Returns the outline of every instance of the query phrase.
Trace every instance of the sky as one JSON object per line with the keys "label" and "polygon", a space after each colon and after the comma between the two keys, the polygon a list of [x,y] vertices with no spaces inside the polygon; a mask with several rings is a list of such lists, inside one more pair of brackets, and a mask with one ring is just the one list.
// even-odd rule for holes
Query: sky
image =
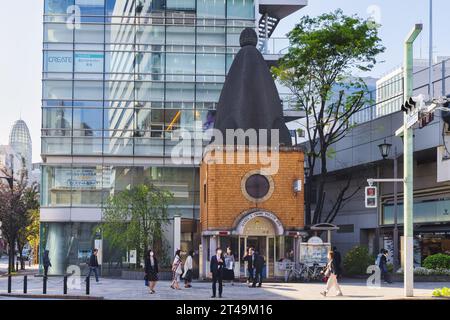
{"label": "sky", "polygon": [[[0,10],[0,38],[2,45],[0,52],[0,95],[2,103],[0,117],[0,144],[7,144],[10,129],[14,121],[21,118],[28,124],[31,133],[33,144],[33,162],[40,162],[41,93],[42,45],[42,22],[43,0],[22,0],[20,14],[17,14],[17,1],[2,1],[2,10]],[[415,23],[424,23],[424,28],[415,45],[415,57],[427,59],[428,55],[429,24],[428,13],[429,0],[309,0],[308,6],[281,21],[272,37],[282,37],[293,28],[301,16],[306,15],[315,16],[341,8],[346,15],[356,14],[364,18],[374,16],[377,22],[381,24],[380,37],[386,50],[378,59],[383,62],[378,64],[368,76],[379,77],[401,65],[403,58],[402,48],[404,39]],[[447,19],[450,12],[450,0],[433,0],[434,8],[434,40],[433,51],[436,56],[450,56],[450,24]]]}

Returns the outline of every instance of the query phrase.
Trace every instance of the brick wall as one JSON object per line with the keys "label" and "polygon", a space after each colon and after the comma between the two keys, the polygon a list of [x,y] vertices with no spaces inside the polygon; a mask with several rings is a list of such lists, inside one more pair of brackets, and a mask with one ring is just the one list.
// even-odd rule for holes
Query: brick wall
{"label": "brick wall", "polygon": [[[245,175],[250,171],[264,167],[259,160],[253,164],[246,163],[242,164],[219,164],[215,161],[203,160],[200,169],[200,200],[201,222],[202,231],[209,230],[231,230],[236,219],[241,213],[254,208],[259,208],[272,212],[280,219],[285,229],[296,229],[304,227],[304,204],[303,185],[302,192],[296,193],[292,190],[295,179],[303,182],[304,154],[296,150],[290,150],[279,152],[279,168],[276,174],[271,175],[274,187],[273,193],[266,201],[258,202],[248,200],[241,191],[241,184]],[[244,153],[247,158],[251,155],[255,155],[255,151],[225,151],[215,154],[215,158],[226,157],[230,153]]]}

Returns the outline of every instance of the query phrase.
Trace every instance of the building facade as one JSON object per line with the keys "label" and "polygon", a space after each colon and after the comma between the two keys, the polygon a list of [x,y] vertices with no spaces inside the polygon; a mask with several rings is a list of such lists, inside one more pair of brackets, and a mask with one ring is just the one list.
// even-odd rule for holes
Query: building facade
{"label": "building facade", "polygon": [[[81,265],[94,245],[103,245],[102,262],[121,262],[126,254],[112,250],[102,243],[98,226],[102,219],[102,207],[109,196],[140,183],[150,183],[169,190],[175,195],[170,208],[170,217],[181,216],[181,235],[174,235],[170,224],[166,233],[172,250],[180,245],[182,250],[198,249],[199,191],[199,174],[198,163],[180,165],[171,154],[178,141],[176,132],[181,129],[191,132],[199,129],[193,124],[200,122],[202,131],[210,128],[214,120],[214,111],[228,70],[239,47],[239,34],[246,27],[255,28],[263,3],[280,8],[280,1],[252,0],[46,0],[44,15],[42,137],[41,232],[42,250],[48,247],[54,268],[50,271],[59,275],[69,265]],[[306,1],[296,1],[296,6],[282,13],[281,17],[304,6]]]}
{"label": "building facade", "polygon": [[[369,209],[364,207],[364,187],[368,185],[367,178],[393,178],[393,159],[396,155],[398,159],[398,177],[403,178],[403,143],[401,138],[395,136],[395,131],[403,125],[403,115],[397,102],[403,100],[403,90],[378,102],[384,106],[390,106],[384,115],[376,115],[371,119],[355,126],[344,138],[332,147],[337,152],[328,162],[329,182],[326,192],[330,198],[338,194],[341,186],[346,185],[347,179],[352,178],[350,193],[353,189],[357,193],[346,203],[333,222],[341,228],[333,233],[333,242],[343,253],[358,245],[368,246],[370,252],[374,253],[383,247],[389,249],[392,255],[393,245],[394,211],[393,183],[379,183],[378,209]],[[450,139],[449,123],[442,118],[441,111],[436,111],[434,120],[424,128],[415,128],[414,133],[414,205],[415,263],[418,267],[428,255],[440,252],[450,252],[450,168],[449,155]],[[434,66],[434,96],[444,96],[450,93],[448,82],[450,75],[450,60],[444,60]],[[414,74],[414,95],[428,93],[428,69],[422,69]],[[397,213],[400,235],[402,236],[403,211],[402,200],[403,184],[399,183]],[[384,161],[378,146],[386,142],[392,145],[388,158]],[[382,109],[377,104],[369,107],[376,110]],[[397,82],[403,82],[401,75]],[[377,93],[377,98],[384,93]],[[399,101],[398,95],[402,97]]]}
{"label": "building facade", "polygon": [[[304,230],[304,197],[302,189],[294,191],[294,182],[298,181],[302,183],[304,175],[303,171],[304,155],[300,150],[291,148],[278,151],[279,170],[274,174],[266,174],[267,165],[259,161],[251,163],[250,158],[258,159],[259,150],[240,148],[232,150],[215,151],[213,157],[208,153],[201,165],[200,175],[201,191],[201,229],[203,250],[201,254],[203,263],[200,274],[204,277],[208,277],[209,257],[214,255],[217,247],[225,248],[230,247],[236,258],[235,269],[235,277],[247,277],[247,270],[243,258],[246,254],[247,248],[252,247],[260,254],[265,257],[267,267],[265,276],[269,278],[284,276],[284,270],[279,270],[277,262],[289,256],[291,251],[296,262],[298,243],[302,241],[302,236],[306,234]],[[248,160],[238,164],[228,164],[223,160],[231,155]]]}

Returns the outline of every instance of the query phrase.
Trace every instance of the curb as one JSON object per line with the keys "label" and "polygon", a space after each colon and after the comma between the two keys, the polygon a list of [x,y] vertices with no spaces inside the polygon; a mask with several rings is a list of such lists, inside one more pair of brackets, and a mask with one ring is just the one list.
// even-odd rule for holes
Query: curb
{"label": "curb", "polygon": [[41,299],[49,299],[70,300],[104,300],[104,297],[94,296],[85,296],[63,295],[54,295],[50,294],[46,295],[42,294],[0,294],[0,296],[5,297],[20,298]]}

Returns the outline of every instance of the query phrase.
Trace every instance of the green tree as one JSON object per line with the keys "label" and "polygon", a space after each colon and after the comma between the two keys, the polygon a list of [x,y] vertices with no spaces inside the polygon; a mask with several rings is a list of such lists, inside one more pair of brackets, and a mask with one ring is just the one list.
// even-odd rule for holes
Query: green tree
{"label": "green tree", "polygon": [[109,198],[103,211],[103,220],[101,227],[103,237],[108,243],[111,248],[117,248],[125,250],[130,249],[136,249],[138,262],[144,252],[151,246],[158,254],[162,255],[163,245],[163,228],[168,222],[168,206],[173,196],[170,192],[159,188],[153,185],[140,184],[130,189],[119,192]]}
{"label": "green tree", "polygon": [[25,205],[26,211],[24,214],[19,217],[19,227],[17,238],[17,246],[21,268],[23,271],[25,268],[25,263],[24,258],[22,254],[24,248],[27,243],[34,249],[34,255],[37,255],[36,242],[39,238],[39,198],[38,187],[36,183],[34,183],[30,186],[27,186],[23,191],[23,201]]}
{"label": "green tree", "polygon": [[273,67],[272,71],[277,79],[291,90],[295,97],[299,108],[307,113],[305,128],[307,139],[306,160],[310,169],[305,192],[307,197],[311,194],[313,183],[317,192],[317,200],[313,216],[310,204],[307,200],[305,208],[306,223],[332,222],[339,211],[345,204],[359,189],[353,190],[350,186],[351,176],[347,177],[345,184],[341,186],[339,194],[330,196],[331,209],[324,213],[324,204],[326,200],[325,188],[327,173],[327,160],[335,154],[332,145],[345,137],[352,126],[352,117],[367,104],[367,87],[363,79],[351,75],[356,71],[370,71],[377,62],[376,56],[385,49],[381,44],[376,25],[370,20],[364,20],[355,16],[345,16],[341,10],[314,17],[304,16],[288,35],[291,44],[287,53],[279,62],[278,67]]}
{"label": "green tree", "polygon": [[30,210],[35,209],[39,207],[37,188],[35,184],[28,186],[28,174],[25,168],[25,160],[22,158],[22,169],[19,170],[16,176],[14,172],[4,169],[0,169],[0,175],[8,179],[8,183],[0,182],[0,230],[9,247],[9,252],[8,273],[13,272],[14,268],[16,249],[16,244],[18,245],[19,253],[21,261],[23,262],[22,255],[23,244],[25,243],[24,230],[30,225]]}

